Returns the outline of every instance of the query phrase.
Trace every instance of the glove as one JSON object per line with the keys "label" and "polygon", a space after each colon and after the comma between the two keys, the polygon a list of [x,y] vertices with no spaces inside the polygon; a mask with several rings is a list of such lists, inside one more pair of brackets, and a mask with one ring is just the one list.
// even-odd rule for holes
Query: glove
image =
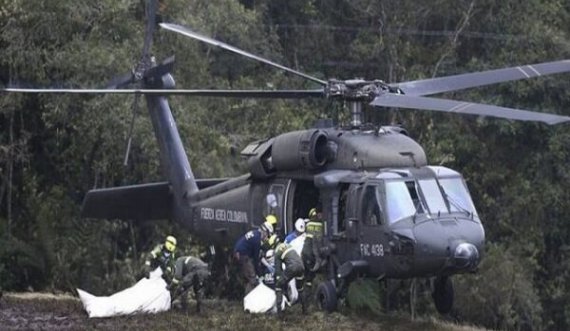
{"label": "glove", "polygon": [[150,271],[148,270],[147,269],[144,273],[144,278],[149,279],[150,277]]}
{"label": "glove", "polygon": [[275,274],[275,268],[273,266],[269,266],[267,267],[269,272],[273,274],[274,272]]}

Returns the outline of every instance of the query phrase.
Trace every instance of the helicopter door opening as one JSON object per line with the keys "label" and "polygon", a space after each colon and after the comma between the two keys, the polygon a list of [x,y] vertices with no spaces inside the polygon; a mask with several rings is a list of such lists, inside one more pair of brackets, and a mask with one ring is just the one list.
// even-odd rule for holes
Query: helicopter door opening
{"label": "helicopter door opening", "polygon": [[293,191],[294,196],[292,201],[293,201],[292,215],[289,220],[288,229],[293,230],[293,224],[299,217],[304,219],[308,218],[308,214],[312,207],[313,208],[322,209],[320,198],[320,194],[319,190],[315,187],[313,181],[297,181]]}

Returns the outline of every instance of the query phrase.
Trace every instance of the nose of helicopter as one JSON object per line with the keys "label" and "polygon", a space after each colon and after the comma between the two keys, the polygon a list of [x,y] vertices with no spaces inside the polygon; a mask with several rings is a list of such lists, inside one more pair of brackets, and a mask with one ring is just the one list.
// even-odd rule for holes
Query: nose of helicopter
{"label": "nose of helicopter", "polygon": [[476,247],[470,243],[462,242],[457,245],[454,252],[453,261],[455,267],[459,269],[473,269],[478,265],[479,261],[479,252]]}
{"label": "nose of helicopter", "polygon": [[417,246],[415,266],[418,272],[423,273],[439,273],[443,271],[451,273],[457,273],[473,271],[479,264],[483,248],[484,238],[484,231],[482,225],[478,222],[472,220],[452,219],[437,219],[416,224],[414,231]]}

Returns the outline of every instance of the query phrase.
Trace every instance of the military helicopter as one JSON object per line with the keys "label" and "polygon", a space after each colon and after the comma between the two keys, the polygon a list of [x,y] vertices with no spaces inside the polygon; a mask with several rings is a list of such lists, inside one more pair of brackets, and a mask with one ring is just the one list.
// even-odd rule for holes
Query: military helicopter
{"label": "military helicopter", "polygon": [[[317,286],[316,296],[321,307],[328,312],[336,309],[338,299],[344,297],[351,282],[358,277],[368,277],[380,280],[418,278],[433,279],[433,301],[439,313],[448,313],[452,307],[454,294],[451,276],[456,274],[475,272],[484,254],[485,232],[465,181],[459,172],[442,166],[429,165],[423,148],[400,126],[379,126],[363,123],[363,106],[405,108],[487,116],[526,121],[539,121],[551,125],[570,121],[570,117],[475,103],[428,97],[428,95],[570,71],[570,60],[566,60],[398,83],[387,83],[381,80],[337,79],[322,80],[263,58],[176,24],[159,23],[163,29],[210,44],[311,81],[320,87],[309,90],[192,90],[176,89],[172,73],[174,59],[170,58],[159,64],[150,60],[149,51],[155,26],[156,1],[148,1],[146,33],[142,61],[133,72],[112,82],[110,89],[90,90],[5,88],[4,92],[47,93],[118,93],[135,95],[135,111],[139,96],[144,94],[160,152],[160,159],[165,182],[90,190],[86,196],[81,210],[84,217],[106,219],[172,219],[185,226],[190,233],[212,247],[231,247],[237,238],[253,227],[259,226],[270,212],[280,220],[277,230],[282,235],[292,231],[295,219],[306,216],[311,208],[319,206],[325,222],[324,235],[327,243],[326,266],[322,272],[326,279]],[[255,98],[320,98],[344,103],[350,114],[350,124],[338,127],[326,118],[312,128],[290,132],[249,144],[241,153],[247,160],[249,172],[241,176],[227,179],[195,179],[168,102],[168,95]],[[137,83],[140,88],[128,89],[123,86]]]}

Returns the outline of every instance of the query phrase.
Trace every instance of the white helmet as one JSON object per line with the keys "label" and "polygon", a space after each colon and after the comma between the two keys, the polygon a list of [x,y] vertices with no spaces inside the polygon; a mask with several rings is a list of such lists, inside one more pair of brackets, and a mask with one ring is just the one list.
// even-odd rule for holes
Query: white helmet
{"label": "white helmet", "polygon": [[273,226],[269,223],[267,222],[265,222],[261,224],[260,229],[261,231],[266,232],[267,235],[269,235],[273,234],[274,230]]}
{"label": "white helmet", "polygon": [[305,220],[301,218],[298,218],[295,223],[295,230],[300,233],[304,233],[305,231]]}
{"label": "white helmet", "polygon": [[275,255],[274,256],[274,251],[275,250],[271,249],[267,251],[265,255],[265,259],[269,265],[270,264],[272,266],[274,265]]}

